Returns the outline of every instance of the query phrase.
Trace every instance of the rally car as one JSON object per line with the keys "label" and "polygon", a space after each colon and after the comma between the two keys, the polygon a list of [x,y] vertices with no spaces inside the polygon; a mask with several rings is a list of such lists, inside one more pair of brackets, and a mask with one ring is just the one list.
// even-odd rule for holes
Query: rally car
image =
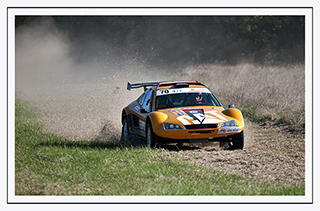
{"label": "rally car", "polygon": [[244,145],[244,122],[242,113],[231,104],[225,109],[207,87],[203,84],[196,81],[194,82],[153,82],[132,84],[128,83],[127,88],[129,90],[136,88],[144,87],[144,92],[138,98],[122,110],[122,131],[121,138],[124,142],[128,142],[133,135],[145,139],[147,147],[155,147],[167,143],[172,143],[202,141],[217,141],[229,144],[230,149],[243,149]]}

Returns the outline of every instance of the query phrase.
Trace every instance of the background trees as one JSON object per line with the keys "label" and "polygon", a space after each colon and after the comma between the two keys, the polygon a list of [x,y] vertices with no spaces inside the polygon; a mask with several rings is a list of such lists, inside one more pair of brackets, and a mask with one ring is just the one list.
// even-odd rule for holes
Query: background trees
{"label": "background trees", "polygon": [[[111,56],[118,59],[127,58],[133,58],[147,63],[175,65],[209,63],[221,62],[231,64],[246,62],[261,64],[303,63],[305,54],[305,16],[53,16],[52,18],[58,28],[68,35],[74,53],[79,61],[89,57],[103,59]],[[45,17],[35,16],[16,16],[16,27],[28,25]]]}

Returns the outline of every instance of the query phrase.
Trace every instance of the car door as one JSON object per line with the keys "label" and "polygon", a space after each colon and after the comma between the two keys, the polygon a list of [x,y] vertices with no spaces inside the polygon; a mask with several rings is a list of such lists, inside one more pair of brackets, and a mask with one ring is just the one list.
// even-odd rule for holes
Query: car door
{"label": "car door", "polygon": [[131,115],[132,121],[132,132],[137,135],[145,137],[145,128],[146,120],[147,116],[150,111],[152,98],[152,94],[153,92],[151,88],[150,88],[142,94],[138,102],[134,105],[134,109],[132,109],[132,117]]}
{"label": "car door", "polygon": [[152,95],[153,91],[151,88],[146,91],[145,96],[142,103],[141,108],[139,111],[139,127],[141,135],[141,136],[145,137],[145,135],[146,119],[148,114],[151,110]]}

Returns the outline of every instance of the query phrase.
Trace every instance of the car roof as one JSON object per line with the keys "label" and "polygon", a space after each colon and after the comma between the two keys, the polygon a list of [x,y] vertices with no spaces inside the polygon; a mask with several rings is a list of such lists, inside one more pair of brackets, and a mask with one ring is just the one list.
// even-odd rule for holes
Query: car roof
{"label": "car roof", "polygon": [[195,81],[196,82],[184,81],[179,81],[175,82],[166,82],[160,83],[156,86],[156,90],[163,89],[178,88],[195,87],[206,87],[205,85],[199,82]]}

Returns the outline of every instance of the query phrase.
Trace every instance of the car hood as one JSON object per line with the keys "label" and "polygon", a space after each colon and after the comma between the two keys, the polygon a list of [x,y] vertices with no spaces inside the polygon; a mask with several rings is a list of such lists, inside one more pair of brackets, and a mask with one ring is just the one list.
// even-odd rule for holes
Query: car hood
{"label": "car hood", "polygon": [[162,109],[157,111],[162,113],[166,115],[167,117],[165,122],[173,123],[183,125],[205,124],[216,124],[227,121],[231,119],[234,119],[229,116],[224,115],[222,112],[224,110],[222,107],[204,106],[199,106],[195,107],[182,107],[166,109]]}

